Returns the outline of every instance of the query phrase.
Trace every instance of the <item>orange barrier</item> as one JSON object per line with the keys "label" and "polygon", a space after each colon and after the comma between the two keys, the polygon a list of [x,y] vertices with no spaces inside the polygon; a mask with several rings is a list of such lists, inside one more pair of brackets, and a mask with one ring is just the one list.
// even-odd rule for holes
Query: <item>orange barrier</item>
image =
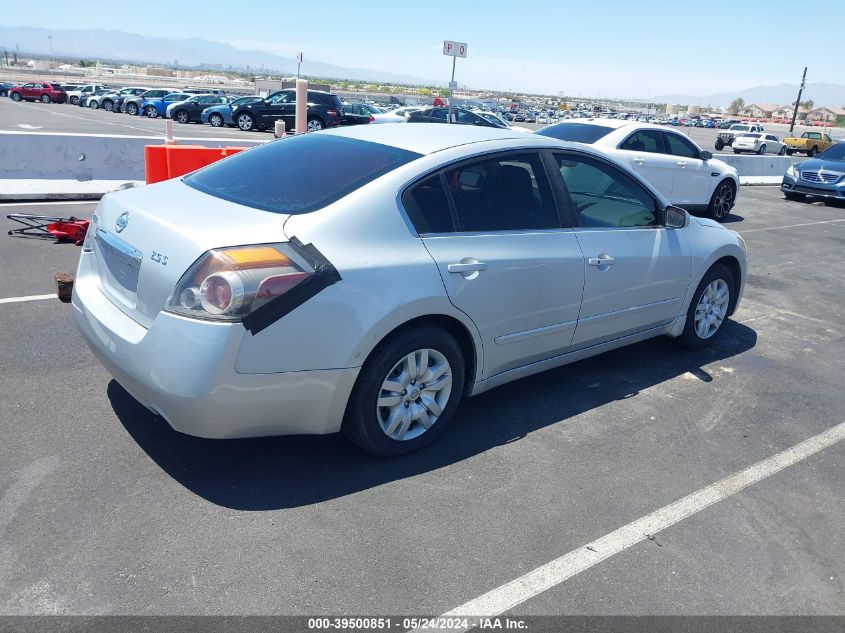
{"label": "orange barrier", "polygon": [[196,145],[146,145],[145,150],[145,169],[146,183],[150,184],[184,175],[226,157],[250,148],[247,147],[235,147],[213,148]]}

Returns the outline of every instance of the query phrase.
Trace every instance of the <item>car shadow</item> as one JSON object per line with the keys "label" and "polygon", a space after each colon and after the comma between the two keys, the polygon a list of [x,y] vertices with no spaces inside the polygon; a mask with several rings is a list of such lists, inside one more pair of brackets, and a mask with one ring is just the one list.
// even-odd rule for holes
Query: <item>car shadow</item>
{"label": "car shadow", "polygon": [[107,393],[116,415],[134,440],[160,467],[183,486],[212,503],[232,509],[255,511],[292,508],[337,498],[456,463],[497,446],[517,441],[534,431],[555,424],[564,424],[574,416],[614,401],[630,398],[643,390],[688,373],[707,383],[713,378],[701,367],[745,352],[756,345],[757,332],[746,326],[729,320],[718,341],[708,349],[692,352],[684,350],[667,337],[656,338],[508,384],[463,402],[450,431],[436,443],[417,452],[397,458],[381,459],[364,454],[340,435],[272,437],[230,440],[208,440],[180,434],[132,398],[115,380],[109,383]]}

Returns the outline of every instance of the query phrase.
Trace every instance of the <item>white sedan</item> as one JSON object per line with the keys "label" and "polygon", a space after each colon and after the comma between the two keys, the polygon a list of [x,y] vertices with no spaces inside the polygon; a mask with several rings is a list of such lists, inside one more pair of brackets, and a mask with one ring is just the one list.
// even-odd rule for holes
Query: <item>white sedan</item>
{"label": "white sedan", "polygon": [[714,219],[721,221],[729,214],[734,205],[740,184],[736,169],[713,157],[710,152],[702,149],[684,134],[661,126],[630,121],[603,119],[581,119],[555,124],[538,130],[536,134],[564,140],[590,144],[612,156],[638,173],[672,203],[691,211],[705,213]]}
{"label": "white sedan", "polygon": [[106,195],[97,206],[82,251],[73,292],[74,317],[90,349],[128,393],[180,432],[206,438],[341,432],[365,450],[381,456],[414,451],[444,434],[463,399],[511,381],[658,335],[676,337],[685,347],[699,349],[717,340],[740,301],[746,277],[746,251],[742,237],[711,220],[689,217],[623,164],[591,147],[484,126],[419,124],[394,126],[363,125],[284,138],[246,151],[180,178]]}
{"label": "white sedan", "polygon": [[775,135],[764,133],[744,133],[735,137],[732,146],[734,153],[749,152],[753,152],[761,155],[768,153],[776,154],[781,156],[786,155],[787,150],[787,146],[783,143]]}

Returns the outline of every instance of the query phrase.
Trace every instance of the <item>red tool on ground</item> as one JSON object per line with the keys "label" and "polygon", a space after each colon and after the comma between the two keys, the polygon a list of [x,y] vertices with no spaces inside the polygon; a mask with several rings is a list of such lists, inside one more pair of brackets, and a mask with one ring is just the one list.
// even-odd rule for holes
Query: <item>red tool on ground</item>
{"label": "red tool on ground", "polygon": [[58,241],[72,241],[78,246],[82,244],[89,226],[89,221],[72,217],[43,216],[26,214],[8,214],[7,218],[24,225],[24,227],[8,231],[8,235],[15,235],[24,237],[47,238],[52,238]]}

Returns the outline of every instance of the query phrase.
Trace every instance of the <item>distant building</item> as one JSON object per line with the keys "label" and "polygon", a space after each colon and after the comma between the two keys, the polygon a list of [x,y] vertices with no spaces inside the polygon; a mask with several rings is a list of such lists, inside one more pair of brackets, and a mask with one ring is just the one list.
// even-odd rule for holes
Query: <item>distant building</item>
{"label": "distant building", "polygon": [[740,110],[739,115],[754,118],[772,118],[773,114],[779,107],[775,104],[767,104],[752,104]]}
{"label": "distant building", "polygon": [[817,121],[828,123],[834,123],[841,117],[845,117],[845,108],[825,107],[820,107],[809,113],[808,120]]}
{"label": "distant building", "polygon": [[[795,109],[794,105],[785,105],[780,107],[772,113],[772,118],[777,119],[787,119],[791,120]],[[796,120],[804,120],[809,113],[808,109],[802,106],[799,106]]]}

